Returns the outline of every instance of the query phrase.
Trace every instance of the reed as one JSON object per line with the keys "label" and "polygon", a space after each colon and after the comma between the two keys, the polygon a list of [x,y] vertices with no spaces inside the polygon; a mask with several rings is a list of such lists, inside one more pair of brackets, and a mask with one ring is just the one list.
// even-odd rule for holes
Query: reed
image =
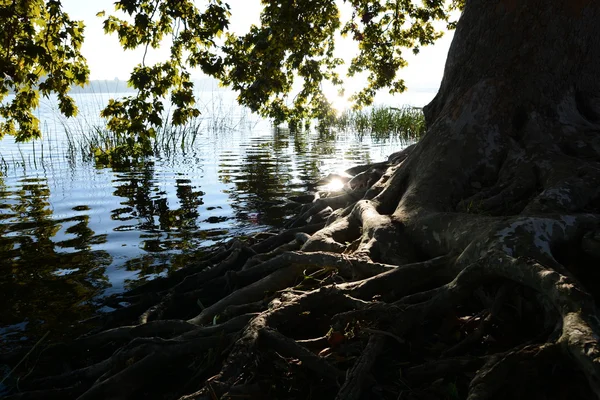
{"label": "reed", "polygon": [[354,132],[360,136],[369,135],[376,140],[385,140],[391,138],[396,138],[408,141],[416,141],[425,133],[425,121],[421,108],[406,106],[400,108],[385,106],[375,106],[370,108],[362,110],[347,110],[340,114],[335,120],[333,124],[334,127],[341,130]]}
{"label": "reed", "polygon": [[233,103],[228,106],[218,92],[211,94],[205,103],[199,103],[201,115],[185,124],[176,126],[171,123],[170,116],[170,109],[166,111],[167,116],[162,126],[156,129],[155,135],[149,142],[141,143],[135,138],[118,134],[107,129],[104,121],[98,118],[88,118],[98,114],[100,107],[96,111],[85,110],[80,117],[68,120],[64,118],[60,119],[62,127],[66,135],[68,154],[77,154],[82,160],[87,161],[93,160],[100,164],[107,164],[127,162],[148,156],[164,157],[168,158],[176,156],[181,151],[186,151],[196,144],[199,137],[203,135],[222,135],[235,130],[244,129],[251,129],[259,120],[253,120],[249,112]]}

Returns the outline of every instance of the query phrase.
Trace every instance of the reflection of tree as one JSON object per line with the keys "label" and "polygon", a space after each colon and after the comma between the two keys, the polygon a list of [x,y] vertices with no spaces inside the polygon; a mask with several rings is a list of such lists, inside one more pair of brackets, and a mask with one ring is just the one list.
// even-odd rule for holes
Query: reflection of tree
{"label": "reflection of tree", "polygon": [[293,137],[294,147],[294,154],[300,157],[304,156],[308,150],[308,143],[307,136],[303,131],[295,130],[289,133]]}
{"label": "reflection of tree", "polygon": [[[168,192],[158,190],[154,162],[145,162],[134,166],[133,170],[117,171],[115,196],[126,199],[121,204],[126,206],[112,211],[112,219],[123,221],[134,221],[136,230],[144,232],[141,236],[143,249],[154,254],[169,250],[179,249],[186,250],[192,246],[192,242],[198,229],[197,220],[199,216],[197,208],[203,204],[204,191],[194,190],[191,180],[181,174],[175,180],[175,195],[180,206],[176,209],[169,203]],[[156,255],[127,261],[124,268],[131,271],[139,271],[140,279],[147,278],[163,272],[168,266],[168,262],[160,262],[160,257]],[[131,230],[131,225],[126,227]]]}
{"label": "reflection of tree", "polygon": [[320,154],[313,154],[314,151],[319,152],[322,146],[317,145],[310,146],[309,140],[309,136],[305,131],[295,130],[290,132],[293,137],[294,145],[294,158],[296,162],[297,178],[301,183],[297,186],[301,189],[308,188],[320,178],[320,171],[319,158]]}
{"label": "reflection of tree", "polygon": [[[237,218],[242,222],[253,221],[253,217],[258,216],[258,222],[263,225],[280,226],[286,216],[293,214],[292,207],[286,207],[287,199],[294,195],[305,194],[323,174],[322,166],[325,160],[334,160],[340,158],[340,138],[336,132],[331,130],[319,130],[315,136],[305,131],[292,131],[276,128],[268,139],[261,137],[255,139],[240,158],[239,165],[231,165],[231,154],[227,154],[228,161],[221,160],[219,172],[219,180],[226,184],[233,184],[233,188],[227,191]],[[360,148],[355,146],[346,150],[343,156],[349,159],[363,161],[368,158],[368,147]]]}
{"label": "reflection of tree", "polygon": [[[301,173],[307,169],[300,165],[296,165],[295,158],[303,158],[308,150],[307,136],[300,132],[291,133],[287,130],[275,128],[269,140],[262,137],[254,140],[241,157],[239,165],[231,165],[221,161],[219,172],[219,179],[224,183],[233,183],[235,188],[226,191],[231,200],[231,205],[238,219],[243,222],[257,222],[263,225],[280,226],[284,218],[289,212],[283,206],[292,191],[305,191],[304,182],[311,178]],[[303,182],[299,184],[293,184],[300,178]]]}
{"label": "reflection of tree", "polygon": [[319,130],[318,133],[316,152],[319,156],[332,155],[336,153],[337,147],[337,140],[336,132],[332,130]]}
{"label": "reflection of tree", "polygon": [[[101,290],[108,285],[105,270],[112,260],[108,252],[92,250],[92,246],[106,242],[105,235],[97,235],[90,229],[88,216],[77,216],[61,219],[52,219],[52,209],[49,202],[50,192],[45,179],[30,179],[14,192],[3,190],[0,196],[7,200],[2,210],[2,223],[0,227],[0,289],[1,293],[0,319],[3,325],[10,325],[28,321],[28,332],[40,335],[48,329],[56,336],[71,329],[70,323],[91,317],[95,311],[89,301]],[[75,238],[59,241],[55,240],[58,232],[66,225],[65,233]]]}
{"label": "reflection of tree", "polygon": [[149,232],[179,230],[196,228],[197,208],[203,204],[202,197],[205,193],[201,191],[194,191],[191,185],[191,180],[183,177],[175,180],[176,196],[179,202],[180,207],[176,209],[170,209],[166,192],[159,192],[156,184],[154,162],[147,162],[140,165],[135,171],[120,175],[116,182],[118,186],[113,194],[128,200],[120,203],[129,207],[112,210],[112,218],[116,220],[138,220],[137,229]]}

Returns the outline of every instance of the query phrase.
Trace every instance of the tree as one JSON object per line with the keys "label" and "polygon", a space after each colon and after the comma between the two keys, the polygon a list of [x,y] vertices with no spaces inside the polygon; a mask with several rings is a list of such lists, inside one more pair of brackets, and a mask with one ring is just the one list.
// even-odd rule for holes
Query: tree
{"label": "tree", "polygon": [[[64,346],[50,346],[38,359],[38,366],[20,386],[24,390],[42,390],[23,394],[87,399],[148,397],[192,399],[243,397],[256,398],[483,398],[600,398],[600,351],[597,303],[600,224],[599,160],[600,82],[596,79],[600,56],[599,30],[600,3],[589,0],[566,2],[558,0],[468,0],[456,30],[439,93],[425,109],[428,131],[419,143],[391,156],[387,162],[352,169],[347,193],[310,201],[282,233],[234,241],[200,259],[199,263],[111,300],[113,304],[130,302],[107,318],[103,330]],[[16,363],[23,353],[3,357]],[[72,360],[65,368],[57,360]]]}
{"label": "tree", "polygon": [[[370,104],[376,90],[388,87],[392,93],[405,91],[403,81],[397,77],[397,70],[406,64],[401,49],[411,48],[415,51],[439,38],[442,34],[433,27],[436,20],[448,20],[448,10],[443,0],[430,0],[421,6],[410,2],[354,0],[350,2],[355,13],[343,26],[335,0],[263,1],[260,26],[253,26],[248,33],[240,36],[229,30],[230,5],[221,0],[206,0],[200,7],[190,0],[123,0],[115,2],[116,15],[109,15],[103,23],[106,34],[116,34],[124,50],[157,48],[166,45],[165,40],[169,38],[170,60],[147,66],[145,59],[132,71],[129,83],[136,91],[135,95],[111,101],[102,113],[110,130],[129,137],[127,146],[131,149],[136,145],[150,151],[149,143],[157,128],[166,123],[181,125],[198,115],[190,69],[198,68],[239,93],[238,102],[278,123],[287,121],[294,123],[313,118],[327,118],[332,110],[322,90],[323,83],[342,84],[337,68],[344,61],[334,57],[336,34],[349,35],[360,44],[360,51],[349,67],[349,76],[364,72],[368,72],[368,85],[354,97],[359,105]],[[5,52],[0,69],[6,75],[0,87],[0,101],[13,91],[15,98],[0,109],[0,115],[7,120],[0,128],[0,137],[7,133],[17,135],[18,140],[40,137],[38,123],[31,111],[38,105],[39,95],[58,94],[61,112],[68,117],[76,115],[77,110],[68,92],[72,84],[85,85],[89,72],[80,51],[83,34],[83,22],[71,20],[58,1],[16,0],[0,5],[0,19],[9,29],[3,31]],[[165,112],[165,100],[167,96],[173,108],[172,115]],[[98,17],[107,16],[103,10]]]}
{"label": "tree", "polygon": [[[84,59],[79,52],[83,39],[83,25],[81,21],[73,21],[63,11],[59,0],[17,0],[0,2],[0,11],[2,54],[0,58],[0,72],[3,76],[0,86],[0,116],[4,119],[0,124],[0,139],[6,134],[15,135],[17,140],[24,140],[41,137],[39,122],[32,111],[38,107],[40,94],[44,96],[54,93],[58,96],[59,110],[67,117],[76,115],[77,109],[72,98],[68,94],[71,84],[83,85],[87,82],[89,71]],[[9,93],[14,93],[13,99],[7,103],[5,100]]]}

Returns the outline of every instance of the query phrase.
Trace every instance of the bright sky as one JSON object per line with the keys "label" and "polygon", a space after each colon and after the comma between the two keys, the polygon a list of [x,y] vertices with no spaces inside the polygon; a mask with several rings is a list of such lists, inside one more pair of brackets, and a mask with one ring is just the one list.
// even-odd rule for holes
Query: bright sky
{"label": "bright sky", "polygon": [[[73,19],[83,20],[86,26],[85,35],[85,40],[82,51],[87,60],[91,70],[91,79],[113,79],[117,77],[122,80],[127,80],[133,67],[142,61],[143,50],[126,51],[122,50],[115,35],[108,36],[104,34],[102,26],[103,18],[95,17],[99,11],[114,12],[113,0],[96,0],[92,1],[72,0],[62,0],[63,7]],[[414,56],[410,50],[405,53],[409,65],[400,72],[400,76],[405,80],[409,92],[417,92],[438,87],[442,77],[446,57],[453,34],[449,32],[433,46],[422,48],[419,55]],[[254,22],[258,20],[260,8],[259,0],[229,0],[232,9],[231,26],[236,32],[244,32]],[[168,56],[168,46],[148,54],[145,62],[150,63],[162,60]],[[360,86],[360,82],[353,78],[352,82],[347,83],[346,91],[347,95]],[[340,54],[352,54],[353,50],[342,43],[338,50]],[[203,77],[199,70],[193,77],[197,78]]]}

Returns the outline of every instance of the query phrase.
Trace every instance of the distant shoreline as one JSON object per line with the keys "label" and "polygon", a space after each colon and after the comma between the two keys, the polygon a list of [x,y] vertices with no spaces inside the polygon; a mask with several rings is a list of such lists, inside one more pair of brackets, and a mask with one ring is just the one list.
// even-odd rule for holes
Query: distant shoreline
{"label": "distant shoreline", "polygon": [[135,92],[135,89],[129,87],[126,81],[116,80],[93,80],[88,83],[85,87],[76,86],[72,86],[70,93],[76,94],[79,93],[116,93],[131,92]]}
{"label": "distant shoreline", "polygon": [[[112,80],[91,80],[85,87],[73,86],[72,85],[70,93],[76,94],[79,93],[89,93],[102,94],[107,93],[111,94],[118,93],[127,93],[136,92],[136,90],[128,86],[127,81],[114,79]],[[216,80],[204,78],[204,79],[194,80],[195,89],[202,88],[217,91],[227,90],[227,89],[219,86]]]}

